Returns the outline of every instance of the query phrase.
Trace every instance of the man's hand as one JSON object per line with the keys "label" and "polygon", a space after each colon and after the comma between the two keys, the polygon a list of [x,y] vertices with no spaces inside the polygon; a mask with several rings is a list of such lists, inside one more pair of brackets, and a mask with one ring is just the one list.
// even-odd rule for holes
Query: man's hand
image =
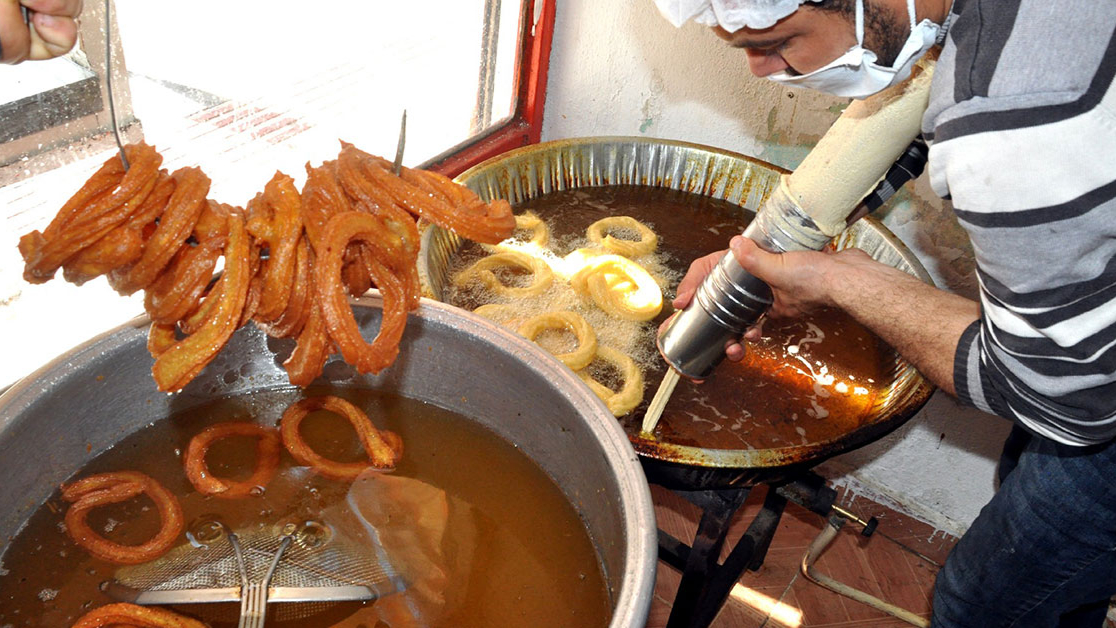
{"label": "man's hand", "polygon": [[[0,63],[15,64],[27,60],[40,60],[54,58],[65,54],[72,49],[76,42],[78,34],[77,18],[82,8],[82,0],[0,0]],[[30,22],[25,24],[22,16],[21,5],[30,10]]]}
{"label": "man's hand", "polygon": [[[774,254],[764,251],[748,238],[737,236],[730,241],[730,248],[739,264],[773,289],[774,301],[768,315],[775,317],[799,316],[822,307],[835,307],[845,311],[888,343],[945,392],[955,394],[953,379],[953,360],[959,338],[966,328],[980,317],[980,308],[976,302],[937,289],[904,272],[876,261],[859,249],[819,252],[808,251]],[[672,304],[682,309],[691,301],[698,286],[725,254],[721,251],[695,260],[678,288],[678,295]],[[744,348],[738,343],[726,347],[727,358],[737,362],[744,357]],[[756,339],[759,331],[753,328],[744,335],[748,339]]]}
{"label": "man's hand", "polygon": [[[735,236],[730,242],[730,248],[738,263],[772,288],[774,299],[769,315],[775,317],[798,317],[821,306],[832,305],[833,301],[826,289],[825,275],[830,271],[834,256],[853,258],[862,257],[870,263],[874,263],[865,253],[855,250],[834,254],[814,252],[769,253],[761,249],[751,240],[742,236]],[[678,287],[677,295],[672,303],[676,309],[683,309],[692,299],[699,285],[722,258],[727,251],[720,251],[694,260]],[[731,362],[743,359],[746,351],[741,344],[735,343],[726,347],[726,356]],[[745,333],[745,339],[758,340],[758,330],[754,328]]]}

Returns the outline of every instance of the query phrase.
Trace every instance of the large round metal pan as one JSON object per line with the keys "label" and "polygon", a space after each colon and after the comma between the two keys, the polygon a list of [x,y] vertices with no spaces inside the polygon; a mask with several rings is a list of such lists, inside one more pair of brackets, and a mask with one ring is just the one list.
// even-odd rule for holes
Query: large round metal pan
{"label": "large round metal pan", "polygon": [[[756,159],[707,146],[659,139],[622,137],[589,137],[548,142],[514,150],[486,161],[457,177],[484,199],[505,198],[515,206],[555,191],[609,185],[631,185],[670,188],[721,199],[740,206],[742,212],[754,213],[786,171]],[[808,443],[766,448],[714,449],[641,438],[637,420],[625,421],[627,436],[644,461],[650,480],[680,487],[737,485],[773,480],[879,438],[911,417],[928,399],[934,388],[908,363],[892,351],[887,357],[886,381],[867,417],[852,430]],[[880,261],[930,282],[929,276],[914,254],[896,237],[874,218],[860,219],[835,241],[838,248],[858,247]],[[419,268],[428,296],[443,300],[451,260],[463,244],[460,238],[446,230],[432,226],[424,232]],[[649,396],[657,382],[649,382]],[[718,420],[712,412],[706,419]]]}

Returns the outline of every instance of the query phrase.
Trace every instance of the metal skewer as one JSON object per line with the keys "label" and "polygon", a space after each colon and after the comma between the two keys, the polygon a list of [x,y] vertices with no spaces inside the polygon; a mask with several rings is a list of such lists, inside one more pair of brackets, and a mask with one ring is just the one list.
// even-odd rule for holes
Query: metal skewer
{"label": "metal skewer", "polygon": [[406,134],[406,121],[407,113],[404,109],[402,116],[395,158],[393,165],[393,172],[397,177],[401,174]]}
{"label": "metal skewer", "polygon": [[106,89],[112,128],[119,151],[122,164],[125,171],[129,169],[130,165],[126,156],[120,133],[115,107],[112,85],[113,85],[112,77],[113,73],[111,55],[112,48],[111,43],[111,0],[105,0],[105,41]]}

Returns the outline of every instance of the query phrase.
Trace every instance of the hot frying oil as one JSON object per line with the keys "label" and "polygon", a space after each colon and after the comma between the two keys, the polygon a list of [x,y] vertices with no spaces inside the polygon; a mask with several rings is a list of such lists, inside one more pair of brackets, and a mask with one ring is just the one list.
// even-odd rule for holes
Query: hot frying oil
{"label": "hot frying oil", "polygon": [[[768,449],[828,441],[866,422],[888,374],[890,350],[869,331],[841,311],[824,310],[800,320],[764,321],[762,340],[747,345],[747,358],[741,363],[724,362],[703,385],[680,381],[655,431],[663,442],[719,449]],[[599,342],[629,354],[643,370],[644,403],[619,420],[631,438],[638,438],[644,412],[667,367],[655,348],[655,331],[673,312],[670,302],[678,283],[693,260],[726,247],[730,237],[743,231],[753,214],[727,201],[675,190],[645,186],[620,185],[582,188],[552,192],[518,204],[516,213],[532,211],[550,228],[551,242],[544,252],[532,251],[533,244],[520,247],[523,252],[540,254],[559,271],[574,272],[576,267],[566,268],[570,254],[591,244],[585,233],[590,224],[610,216],[633,216],[658,234],[658,250],[637,259],[664,287],[664,308],[655,320],[641,324],[616,320],[593,308],[558,281],[543,296],[512,300],[520,318],[548,310],[573,309],[584,315],[597,332]],[[447,301],[471,310],[484,303],[507,301],[470,285],[449,290]],[[450,265],[450,276],[489,252],[468,242]],[[543,338],[540,344],[555,353],[571,348],[574,340],[568,335],[557,339]],[[615,390],[622,383],[605,371],[602,381]],[[516,330],[518,318],[509,323],[494,316],[495,321]],[[637,234],[619,231],[612,235],[633,240]],[[516,238],[524,241],[530,234],[517,233]]]}
{"label": "hot frying oil", "polygon": [[[432,560],[409,563],[432,566],[429,573],[407,573],[412,586],[390,602],[343,604],[307,612],[293,612],[294,606],[270,604],[268,626],[329,626],[387,628],[394,626],[605,626],[609,622],[610,602],[595,550],[578,515],[551,479],[519,450],[474,422],[437,407],[395,395],[355,389],[271,391],[216,401],[171,417],[128,436],[76,474],[73,479],[108,471],[137,470],[154,477],[180,498],[189,535],[198,539],[215,519],[235,531],[285,521],[312,521],[351,503],[362,509],[401,514],[405,522],[419,521],[414,533],[392,517],[379,520],[381,539],[414,537]],[[227,500],[199,495],[183,475],[182,456],[191,438],[209,424],[245,420],[275,426],[286,408],[303,395],[332,394],[348,399],[367,412],[374,424],[397,432],[405,442],[402,462],[388,479],[399,504],[367,503],[369,493],[351,486],[311,474],[283,451],[280,473],[259,496],[240,500]],[[117,566],[92,558],[66,536],[63,517],[67,504],[55,493],[8,546],[0,566],[0,626],[68,626],[87,610],[113,601],[99,587],[114,576]],[[118,543],[140,543],[153,536],[160,524],[151,500],[141,498],[92,510],[88,519],[93,530]],[[327,412],[316,412],[303,421],[302,436],[320,454],[342,462],[362,459],[355,433],[345,420]],[[206,459],[216,477],[246,479],[255,465],[255,440],[245,437],[231,437],[213,444]],[[177,607],[218,627],[236,625],[229,608]],[[399,620],[401,608],[418,609],[419,621]]]}

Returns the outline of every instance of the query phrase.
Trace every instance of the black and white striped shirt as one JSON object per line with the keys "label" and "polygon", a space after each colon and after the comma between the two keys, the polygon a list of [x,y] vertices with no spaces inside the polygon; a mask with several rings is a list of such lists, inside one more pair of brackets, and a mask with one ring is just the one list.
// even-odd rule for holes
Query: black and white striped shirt
{"label": "black and white striped shirt", "polygon": [[1116,1],[1104,0],[957,0],[952,24],[933,79],[930,103],[923,122],[924,134],[932,142],[929,166],[934,191],[952,200],[957,217],[972,239],[981,294],[982,315],[960,338],[953,379],[961,401],[1018,422],[1032,431],[1064,443],[1083,446],[1116,438],[1116,86]]}

